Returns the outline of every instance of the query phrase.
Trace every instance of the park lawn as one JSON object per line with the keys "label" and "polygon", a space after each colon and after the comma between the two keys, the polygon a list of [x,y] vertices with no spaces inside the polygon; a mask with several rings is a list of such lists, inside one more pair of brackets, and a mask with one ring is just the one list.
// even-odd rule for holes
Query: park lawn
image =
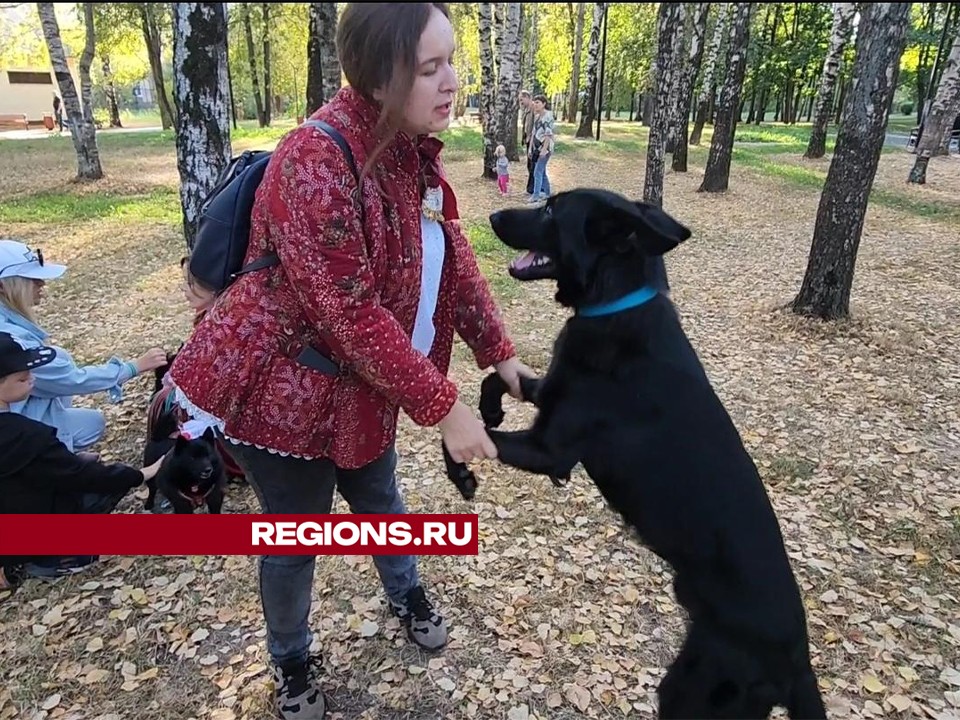
{"label": "park lawn", "polygon": [[[688,174],[666,173],[665,208],[692,229],[693,237],[667,257],[674,297],[689,336],[758,465],[774,505],[807,603],[813,658],[833,718],[949,716],[955,697],[960,639],[960,515],[955,472],[960,463],[960,323],[958,159],[932,160],[927,187],[905,186],[912,154],[884,152],[860,249],[849,321],[831,324],[802,320],[784,310],[802,280],[822,182],[830,160],[804,161],[800,128],[744,128],[734,160],[730,189],[721,195],[697,193],[709,147],[692,148]],[[464,503],[444,476],[437,435],[401,420],[399,476],[409,510],[425,512],[476,512],[481,533],[478,557],[424,557],[420,571],[454,630],[445,653],[429,658],[410,646],[381,606],[377,577],[369,558],[323,558],[318,561],[313,613],[334,718],[566,718],[653,717],[656,686],[684,630],[665,566],[627,534],[579,468],[565,490],[491,463],[478,466],[481,488],[474,504]],[[0,605],[0,720],[18,717],[184,719],[265,718],[271,690],[253,557],[126,558],[110,557],[86,573],[50,585],[32,582]],[[49,285],[42,324],[83,362],[135,354],[156,343],[174,350],[190,330],[190,318],[179,296],[180,223],[173,141],[169,133],[99,134],[107,178],[94,185],[73,184],[74,158],[68,138],[0,142],[0,235],[18,237],[71,267],[63,279]],[[459,128],[446,135],[448,168],[478,260],[501,304],[522,358],[539,372],[547,367],[552,340],[566,316],[547,284],[514,284],[505,273],[510,254],[489,231],[489,213],[522,202],[523,167],[514,164],[512,196],[504,200],[480,174],[476,128]],[[640,197],[644,173],[646,129],[626,122],[603,123],[604,143],[573,140],[573,127],[561,125],[561,143],[549,170],[556,191],[592,184]],[[77,400],[105,408],[109,431],[100,449],[105,458],[136,463],[142,448],[148,381],[129,383],[124,403],[110,406],[102,396]],[[482,374],[458,341],[452,373],[469,403],[475,402]],[[234,150],[272,146],[284,130],[243,127]],[[253,511],[257,506],[250,488],[231,486],[225,512]],[[529,408],[510,405],[506,428],[521,427],[532,418]],[[122,511],[139,512],[144,490],[123,503]]]}

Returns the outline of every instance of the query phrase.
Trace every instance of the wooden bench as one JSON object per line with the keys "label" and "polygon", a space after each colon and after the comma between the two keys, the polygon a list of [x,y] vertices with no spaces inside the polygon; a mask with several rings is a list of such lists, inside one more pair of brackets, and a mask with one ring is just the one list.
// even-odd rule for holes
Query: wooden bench
{"label": "wooden bench", "polygon": [[22,129],[29,130],[29,124],[26,114],[0,114],[0,127],[15,127],[18,129]]}

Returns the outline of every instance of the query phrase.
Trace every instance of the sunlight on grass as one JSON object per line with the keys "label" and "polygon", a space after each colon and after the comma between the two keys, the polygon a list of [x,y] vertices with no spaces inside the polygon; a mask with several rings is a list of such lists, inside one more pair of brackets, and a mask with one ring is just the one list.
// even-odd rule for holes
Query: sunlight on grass
{"label": "sunlight on grass", "polygon": [[81,220],[118,219],[134,221],[151,220],[179,223],[181,219],[179,193],[173,188],[161,188],[145,194],[130,195],[101,193],[80,195],[44,192],[8,200],[0,204],[0,222],[36,222],[69,223]]}

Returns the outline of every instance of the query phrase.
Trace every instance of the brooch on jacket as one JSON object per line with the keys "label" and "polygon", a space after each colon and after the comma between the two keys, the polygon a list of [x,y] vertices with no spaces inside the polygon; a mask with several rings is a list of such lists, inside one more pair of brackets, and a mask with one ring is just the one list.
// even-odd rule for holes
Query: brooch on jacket
{"label": "brooch on jacket", "polygon": [[444,222],[443,205],[443,189],[439,184],[438,186],[425,188],[421,206],[421,211],[424,216],[430,220],[440,223]]}

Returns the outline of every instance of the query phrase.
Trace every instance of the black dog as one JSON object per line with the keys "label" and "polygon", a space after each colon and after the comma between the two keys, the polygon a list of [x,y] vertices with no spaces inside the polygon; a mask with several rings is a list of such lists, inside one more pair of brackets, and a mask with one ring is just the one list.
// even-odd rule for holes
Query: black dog
{"label": "black dog", "polygon": [[784,705],[792,718],[825,718],[825,711],[809,658],[806,617],[798,587],[785,552],[781,531],[757,470],[727,412],[711,386],[667,296],[648,285],[661,256],[691,236],[689,230],[655,206],[633,202],[607,191],[582,189],[554,195],[543,208],[504,210],[491,215],[491,226],[505,245],[549,257],[549,274],[557,283],[556,301],[575,310],[556,341],[551,366],[543,380],[524,382],[523,394],[539,408],[532,428],[518,432],[489,431],[503,463],[530,472],[563,479],[579,461],[609,504],[636,530],[641,540],[674,569],[676,597],[690,615],[685,644],[658,689],[660,718],[766,718],[774,706]]}
{"label": "black dog", "polygon": [[153,511],[158,491],[166,497],[178,514],[191,514],[202,505],[206,504],[209,513],[221,514],[226,478],[223,464],[216,446],[215,437],[212,429],[207,429],[200,438],[188,438],[178,434],[178,423],[173,410],[160,414],[154,424],[144,452],[144,465],[149,465],[165,457],[155,477],[147,482],[149,493],[144,505],[145,510]]}

